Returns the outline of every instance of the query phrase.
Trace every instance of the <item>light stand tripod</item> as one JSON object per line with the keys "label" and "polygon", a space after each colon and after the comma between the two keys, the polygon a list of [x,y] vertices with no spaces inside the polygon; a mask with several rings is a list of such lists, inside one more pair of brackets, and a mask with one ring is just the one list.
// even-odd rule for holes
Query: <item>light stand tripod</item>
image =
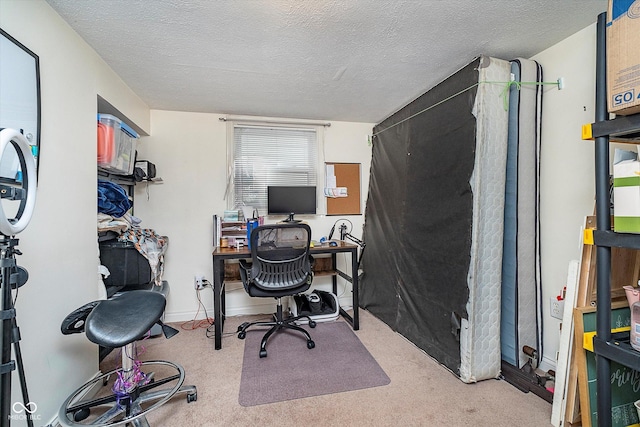
{"label": "light stand tripod", "polygon": [[[15,255],[21,254],[17,248],[18,240],[3,235],[0,239],[0,263],[1,279],[0,288],[2,292],[2,298],[0,308],[0,319],[2,319],[2,333],[0,339],[0,348],[2,348],[2,356],[0,370],[2,376],[0,386],[0,406],[2,413],[2,427],[9,426],[11,421],[11,375],[13,370],[17,368],[22,391],[23,403],[22,408],[25,412],[25,418],[29,427],[33,427],[32,413],[35,409],[28,396],[26,381],[19,342],[20,334],[16,319],[16,311],[13,305],[12,292],[13,288],[17,289],[27,281],[28,276],[27,271],[16,265]],[[16,360],[11,360],[11,346],[13,342]]]}
{"label": "light stand tripod", "polygon": [[[11,405],[11,373],[17,367],[23,398],[22,406],[18,408],[15,414],[26,421],[29,427],[33,427],[33,414],[37,408],[35,404],[29,400],[21,352],[19,344],[20,336],[12,294],[12,289],[17,289],[26,283],[28,276],[27,271],[16,264],[15,255],[21,254],[17,248],[18,240],[13,237],[27,226],[31,218],[35,203],[36,177],[35,162],[28,143],[21,133],[12,129],[0,129],[0,161],[3,157],[7,147],[12,146],[17,154],[20,166],[21,177],[17,172],[14,179],[0,178],[0,199],[20,201],[15,218],[8,219],[0,202],[0,279],[0,289],[2,296],[0,300],[0,320],[2,324],[0,336],[1,362],[0,367],[0,426],[9,427],[13,416],[11,412],[17,404]],[[14,347],[15,361],[11,359],[11,343]]]}

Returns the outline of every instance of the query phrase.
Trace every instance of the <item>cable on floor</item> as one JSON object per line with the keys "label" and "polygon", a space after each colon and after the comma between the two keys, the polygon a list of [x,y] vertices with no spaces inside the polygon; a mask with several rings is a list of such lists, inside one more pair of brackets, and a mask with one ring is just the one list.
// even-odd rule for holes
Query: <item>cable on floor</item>
{"label": "cable on floor", "polygon": [[[208,316],[206,308],[201,299],[200,294],[201,289],[197,289],[196,293],[198,301],[198,308],[196,313],[193,319],[185,322],[180,325],[183,330],[193,330],[201,328],[207,328],[207,331],[214,323],[214,319]],[[197,320],[197,318],[201,308],[204,311],[205,317],[204,319]],[[204,288],[211,288],[211,284],[207,280],[203,280]]]}

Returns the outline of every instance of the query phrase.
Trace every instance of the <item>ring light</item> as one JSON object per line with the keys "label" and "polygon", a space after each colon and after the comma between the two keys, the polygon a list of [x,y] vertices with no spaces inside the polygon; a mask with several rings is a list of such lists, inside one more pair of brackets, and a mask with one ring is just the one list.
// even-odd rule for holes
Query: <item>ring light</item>
{"label": "ring light", "polygon": [[22,179],[23,185],[26,195],[21,198],[20,205],[18,212],[15,218],[7,219],[3,206],[0,202],[0,233],[6,236],[12,236],[24,230],[30,221],[34,209],[37,184],[35,160],[33,156],[28,142],[24,136],[16,130],[7,128],[0,131],[0,159],[4,156],[5,150],[10,146],[14,147],[18,156],[23,174]]}

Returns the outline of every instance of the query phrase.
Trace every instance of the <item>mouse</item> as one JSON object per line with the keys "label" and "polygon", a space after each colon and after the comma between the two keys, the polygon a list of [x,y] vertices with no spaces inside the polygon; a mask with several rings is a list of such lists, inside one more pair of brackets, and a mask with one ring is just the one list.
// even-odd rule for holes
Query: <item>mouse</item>
{"label": "mouse", "polygon": [[338,246],[337,242],[333,241],[330,241],[329,244],[329,246],[333,247],[337,247]]}

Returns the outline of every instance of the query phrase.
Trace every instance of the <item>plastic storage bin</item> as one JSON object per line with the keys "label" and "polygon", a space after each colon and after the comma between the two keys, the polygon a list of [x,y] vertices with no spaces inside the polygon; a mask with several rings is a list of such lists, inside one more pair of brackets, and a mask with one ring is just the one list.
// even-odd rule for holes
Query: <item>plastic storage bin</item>
{"label": "plastic storage bin", "polygon": [[99,167],[112,173],[124,175],[131,175],[134,169],[136,144],[138,136],[136,132],[115,116],[104,114],[98,114],[97,133],[97,162]]}

